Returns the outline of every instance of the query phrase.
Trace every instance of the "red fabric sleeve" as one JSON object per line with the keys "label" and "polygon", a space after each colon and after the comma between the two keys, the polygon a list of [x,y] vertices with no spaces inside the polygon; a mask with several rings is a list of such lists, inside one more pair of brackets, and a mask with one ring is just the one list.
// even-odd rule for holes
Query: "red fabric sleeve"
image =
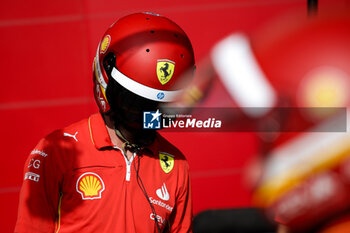
{"label": "red fabric sleeve", "polygon": [[175,208],[172,217],[170,221],[170,232],[173,233],[183,233],[192,232],[192,222],[193,218],[192,205],[192,200],[191,185],[189,173],[189,168],[187,162],[185,168],[183,172],[183,182],[179,190],[179,194],[177,197]]}
{"label": "red fabric sleeve", "polygon": [[22,233],[54,232],[56,221],[58,214],[58,206],[60,195],[59,187],[60,183],[60,175],[57,166],[58,163],[54,160],[57,147],[54,142],[57,140],[45,138],[41,140],[35,148],[30,154],[25,164],[23,177],[24,179],[20,194],[18,214],[15,230],[15,232]]}

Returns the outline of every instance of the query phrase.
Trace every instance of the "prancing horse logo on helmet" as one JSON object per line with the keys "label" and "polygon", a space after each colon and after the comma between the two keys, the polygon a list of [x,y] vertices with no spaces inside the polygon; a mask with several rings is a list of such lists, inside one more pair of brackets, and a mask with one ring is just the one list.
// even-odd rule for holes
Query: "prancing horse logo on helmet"
{"label": "prancing horse logo on helmet", "polygon": [[162,85],[163,85],[170,81],[174,73],[175,66],[175,62],[172,61],[167,59],[161,59],[157,60],[157,75],[158,79]]}

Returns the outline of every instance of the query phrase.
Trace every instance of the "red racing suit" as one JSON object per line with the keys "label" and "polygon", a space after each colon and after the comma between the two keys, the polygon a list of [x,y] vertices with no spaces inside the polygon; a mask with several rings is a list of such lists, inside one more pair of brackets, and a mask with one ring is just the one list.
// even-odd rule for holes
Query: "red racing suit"
{"label": "red racing suit", "polygon": [[[151,146],[140,151],[132,160],[128,161],[121,150],[112,144],[101,114],[94,114],[88,118],[63,129],[55,131],[40,141],[27,159],[24,170],[24,179],[20,195],[19,211],[15,231],[21,233],[28,232],[98,232],[118,233],[125,232],[157,232],[156,219],[162,231],[166,226],[171,232],[192,232],[192,202],[188,163],[180,151],[158,134],[156,140]],[[137,169],[140,180],[137,179]],[[140,188],[143,184],[144,190]]]}

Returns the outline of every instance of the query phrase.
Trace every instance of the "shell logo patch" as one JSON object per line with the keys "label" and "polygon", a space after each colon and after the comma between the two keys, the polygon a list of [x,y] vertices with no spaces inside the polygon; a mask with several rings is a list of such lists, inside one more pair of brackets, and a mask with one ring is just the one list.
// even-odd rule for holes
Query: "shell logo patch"
{"label": "shell logo patch", "polygon": [[167,59],[161,59],[157,60],[157,75],[159,82],[163,85],[169,82],[172,77],[174,73],[175,67],[175,62],[172,61]]}
{"label": "shell logo patch", "polygon": [[101,44],[100,53],[104,54],[107,50],[110,44],[111,40],[111,39],[110,35],[106,35],[103,39]]}
{"label": "shell logo patch", "polygon": [[79,177],[76,184],[76,188],[77,192],[81,194],[83,200],[91,199],[101,199],[101,195],[104,190],[105,190],[105,186],[103,181],[101,177],[95,173],[91,172],[86,172]]}
{"label": "shell logo patch", "polygon": [[174,165],[174,157],[171,155],[160,151],[159,156],[160,165],[162,169],[165,173],[168,173],[173,169]]}

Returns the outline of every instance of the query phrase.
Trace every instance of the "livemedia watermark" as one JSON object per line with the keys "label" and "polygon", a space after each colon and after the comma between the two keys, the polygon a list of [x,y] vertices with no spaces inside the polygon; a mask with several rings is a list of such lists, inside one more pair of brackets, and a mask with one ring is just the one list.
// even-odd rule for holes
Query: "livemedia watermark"
{"label": "livemedia watermark", "polygon": [[165,131],[172,132],[180,131],[181,132],[347,132],[347,112],[346,108],[190,108],[164,108],[153,111],[145,111],[143,117],[143,129],[161,129]]}

